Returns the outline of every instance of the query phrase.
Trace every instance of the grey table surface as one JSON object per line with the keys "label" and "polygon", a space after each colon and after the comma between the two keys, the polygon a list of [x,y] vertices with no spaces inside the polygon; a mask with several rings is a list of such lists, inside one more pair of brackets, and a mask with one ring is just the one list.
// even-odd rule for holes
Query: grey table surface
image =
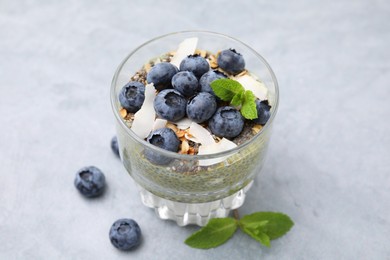
{"label": "grey table surface", "polygon": [[[390,2],[385,0],[293,1],[107,1],[0,1],[0,259],[306,259],[390,259],[390,87]],[[200,29],[221,32],[240,39],[262,54],[271,64],[279,81],[281,98],[265,168],[257,178],[245,204],[240,210],[240,215],[263,210],[286,212],[294,220],[295,226],[287,235],[273,242],[269,250],[240,232],[223,246],[209,250],[194,250],[182,243],[197,227],[177,227],[173,222],[158,220],[151,209],[144,207],[140,201],[135,184],[110,149],[109,142],[115,133],[114,120],[109,101],[110,82],[117,66],[128,53],[143,42],[161,34],[188,29]],[[109,243],[108,230],[114,220],[124,217],[136,218],[143,231],[143,245],[135,251],[126,253],[117,250]],[[109,188],[101,199],[88,200],[81,197],[74,188],[73,181],[76,171],[85,165],[96,165],[105,172]]]}

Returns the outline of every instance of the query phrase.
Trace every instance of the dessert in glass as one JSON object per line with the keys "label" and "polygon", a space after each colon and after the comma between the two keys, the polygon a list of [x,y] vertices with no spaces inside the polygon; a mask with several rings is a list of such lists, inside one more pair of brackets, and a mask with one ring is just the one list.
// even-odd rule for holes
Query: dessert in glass
{"label": "dessert in glass", "polygon": [[[172,220],[181,226],[192,224],[203,226],[212,218],[227,216],[231,210],[236,209],[243,205],[246,193],[263,167],[273,121],[278,107],[278,86],[274,73],[264,58],[244,43],[231,37],[218,33],[202,31],[184,31],[161,36],[146,42],[128,55],[119,66],[113,78],[111,89],[111,102],[116,121],[117,135],[121,159],[127,171],[137,184],[143,204],[154,209],[159,218]],[[221,96],[217,89],[224,81],[239,83],[241,92],[234,97]],[[256,111],[255,118],[248,119],[244,112],[249,106]],[[247,91],[253,99],[251,105],[246,95]]]}

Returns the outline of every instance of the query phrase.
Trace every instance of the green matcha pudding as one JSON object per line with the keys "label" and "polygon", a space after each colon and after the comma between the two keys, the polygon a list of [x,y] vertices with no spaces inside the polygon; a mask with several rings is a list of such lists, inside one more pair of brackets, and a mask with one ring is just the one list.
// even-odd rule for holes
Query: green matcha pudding
{"label": "green matcha pudding", "polygon": [[227,36],[211,32],[189,31],[160,36],[142,45],[125,58],[115,73],[111,90],[111,101],[116,120],[118,142],[121,158],[126,169],[139,187],[142,201],[145,205],[154,209],[160,218],[174,220],[179,225],[196,224],[202,226],[206,224],[210,218],[227,216],[231,210],[240,207],[244,202],[246,194],[263,165],[271,132],[272,123],[278,106],[278,86],[272,70],[263,58],[248,46],[239,41]]}

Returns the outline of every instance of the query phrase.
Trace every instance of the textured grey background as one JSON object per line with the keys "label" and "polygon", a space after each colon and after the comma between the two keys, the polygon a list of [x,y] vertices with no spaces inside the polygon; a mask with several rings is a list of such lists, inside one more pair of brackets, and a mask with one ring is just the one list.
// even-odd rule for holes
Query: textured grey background
{"label": "textured grey background", "polygon": [[[385,0],[333,1],[202,1],[2,1],[0,5],[0,259],[305,259],[390,259],[390,101],[390,2]],[[182,242],[196,227],[179,228],[173,223],[156,219],[153,211],[142,206],[134,184],[120,163],[110,151],[109,142],[114,133],[114,120],[109,102],[110,81],[119,62],[133,49],[145,41],[161,34],[187,29],[204,29],[228,34],[249,44],[269,61],[279,80],[281,94],[280,109],[276,119],[266,166],[249,193],[248,201],[240,210],[240,214],[263,210],[283,211],[293,218],[296,224],[289,234],[273,242],[271,250],[261,246],[241,233],[219,248],[205,251],[191,249]],[[140,223],[144,237],[143,244],[138,250],[128,253],[119,252],[108,241],[108,230],[113,221],[123,217],[132,217]],[[105,172],[109,187],[102,199],[86,200],[77,193],[72,182],[76,171],[86,165],[96,165]]]}

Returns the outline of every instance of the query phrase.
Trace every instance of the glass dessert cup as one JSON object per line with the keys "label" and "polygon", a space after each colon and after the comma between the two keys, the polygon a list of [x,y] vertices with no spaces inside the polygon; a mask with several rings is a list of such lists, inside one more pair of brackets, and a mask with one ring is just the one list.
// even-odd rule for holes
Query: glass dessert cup
{"label": "glass dessert cup", "polygon": [[[128,55],[119,66],[113,78],[111,89],[111,101],[116,120],[117,135],[121,159],[126,169],[138,186],[143,204],[154,209],[159,218],[172,220],[181,226],[192,224],[203,226],[212,218],[227,216],[231,210],[238,208],[244,204],[245,194],[250,188],[254,179],[260,172],[263,166],[270,137],[272,125],[278,106],[278,85],[274,74],[265,59],[244,43],[228,36],[212,32],[198,31],[186,31],[165,35],[151,40],[143,44]],[[271,116],[268,121],[253,138],[230,150],[208,155],[193,155],[181,154],[167,151],[152,145],[139,137],[126,125],[119,112],[121,107],[118,99],[118,95],[121,89],[140,68],[150,60],[168,52],[176,50],[179,45],[183,40],[197,36],[198,40],[197,49],[209,51],[213,53],[226,49],[233,48],[242,54],[246,62],[246,68],[264,83],[268,90],[268,101],[271,106]],[[148,154],[153,154],[165,163],[157,164],[148,159]]]}

